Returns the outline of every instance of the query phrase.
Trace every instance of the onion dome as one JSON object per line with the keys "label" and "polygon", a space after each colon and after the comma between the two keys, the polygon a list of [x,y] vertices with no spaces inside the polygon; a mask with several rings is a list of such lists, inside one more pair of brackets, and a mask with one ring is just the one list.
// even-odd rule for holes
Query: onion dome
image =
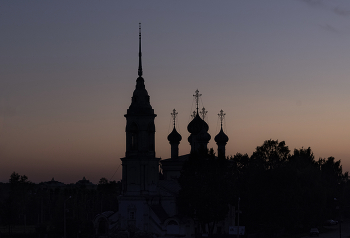
{"label": "onion dome", "polygon": [[169,134],[167,138],[170,144],[179,144],[179,143],[182,139],[182,137],[177,131],[175,128],[175,126],[170,134]]}
{"label": "onion dome", "polygon": [[211,137],[209,133],[205,130],[201,130],[197,135],[196,139],[197,139],[198,142],[204,142],[208,143],[210,141]]}
{"label": "onion dome", "polygon": [[220,131],[217,135],[216,135],[214,139],[217,144],[225,144],[227,143],[229,139],[227,135],[223,132],[222,127]]}
{"label": "onion dome", "polygon": [[206,133],[209,129],[208,124],[201,118],[200,117],[197,112],[197,114],[191,122],[189,123],[187,128],[189,132],[190,133],[195,135],[202,131],[204,129]]}

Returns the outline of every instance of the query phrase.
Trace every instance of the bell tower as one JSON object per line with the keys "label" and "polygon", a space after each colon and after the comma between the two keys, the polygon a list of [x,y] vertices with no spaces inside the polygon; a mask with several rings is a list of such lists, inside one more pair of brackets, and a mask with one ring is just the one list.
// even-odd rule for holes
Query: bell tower
{"label": "bell tower", "polygon": [[150,98],[144,84],[142,65],[141,40],[141,27],[139,27],[139,57],[138,76],[135,89],[133,93],[131,104],[125,115],[126,119],[126,150],[125,157],[121,158],[123,167],[122,176],[123,194],[128,195],[132,195],[149,194],[155,191],[159,175],[159,160],[161,159],[155,157],[155,127],[154,120],[156,116],[150,102]]}

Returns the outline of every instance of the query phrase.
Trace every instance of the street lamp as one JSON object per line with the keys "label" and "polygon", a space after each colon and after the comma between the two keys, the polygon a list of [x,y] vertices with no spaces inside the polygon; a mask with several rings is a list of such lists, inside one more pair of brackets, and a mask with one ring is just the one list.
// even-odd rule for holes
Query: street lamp
{"label": "street lamp", "polygon": [[66,203],[71,197],[70,195],[64,202],[64,238],[66,238]]}

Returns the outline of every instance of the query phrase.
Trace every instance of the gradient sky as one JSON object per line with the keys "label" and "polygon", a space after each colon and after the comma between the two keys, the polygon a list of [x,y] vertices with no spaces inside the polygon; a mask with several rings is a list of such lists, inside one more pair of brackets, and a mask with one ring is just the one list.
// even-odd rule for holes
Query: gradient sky
{"label": "gradient sky", "polygon": [[207,120],[212,138],[209,147],[217,148],[213,139],[219,131],[217,115],[222,108],[226,114],[224,131],[229,137],[226,154],[246,153],[250,154],[267,139],[284,140],[290,149],[311,147],[316,158],[334,156],[336,160],[341,160],[344,172],[350,170],[350,112],[349,108],[350,96],[350,0],[225,0],[170,1],[166,0],[132,1],[28,1],[0,1],[0,182],[7,182],[13,171],[27,175],[32,182],[48,181],[52,178],[65,183],[73,183],[85,177],[96,184],[101,177],[118,181],[121,176],[120,159],[125,153],[125,113],[131,102],[131,97],[136,84],[138,61],[138,22],[142,23],[143,74],[152,105],[156,114],[156,155],[164,159],[170,157],[170,146],[166,138],[171,131],[171,113],[174,108],[178,111],[178,130],[183,138],[180,144],[180,155],[189,153],[187,125],[194,107],[193,94],[197,88],[202,95],[200,104],[208,111]]}

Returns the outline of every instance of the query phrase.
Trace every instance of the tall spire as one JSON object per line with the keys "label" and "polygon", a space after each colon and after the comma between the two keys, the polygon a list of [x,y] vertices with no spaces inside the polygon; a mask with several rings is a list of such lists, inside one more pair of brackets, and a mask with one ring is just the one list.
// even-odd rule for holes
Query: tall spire
{"label": "tall spire", "polygon": [[139,23],[139,61],[138,72],[138,76],[136,80],[136,84],[135,89],[133,93],[132,102],[128,110],[127,115],[141,115],[139,114],[145,115],[147,114],[156,116],[150,104],[150,98],[146,89],[145,86],[144,80],[142,76],[143,73],[142,68],[142,63],[141,59],[142,55],[141,50],[141,23]]}
{"label": "tall spire", "polygon": [[138,72],[138,76],[141,77],[143,73],[142,68],[142,60],[141,45],[141,23],[139,23],[139,63]]}

